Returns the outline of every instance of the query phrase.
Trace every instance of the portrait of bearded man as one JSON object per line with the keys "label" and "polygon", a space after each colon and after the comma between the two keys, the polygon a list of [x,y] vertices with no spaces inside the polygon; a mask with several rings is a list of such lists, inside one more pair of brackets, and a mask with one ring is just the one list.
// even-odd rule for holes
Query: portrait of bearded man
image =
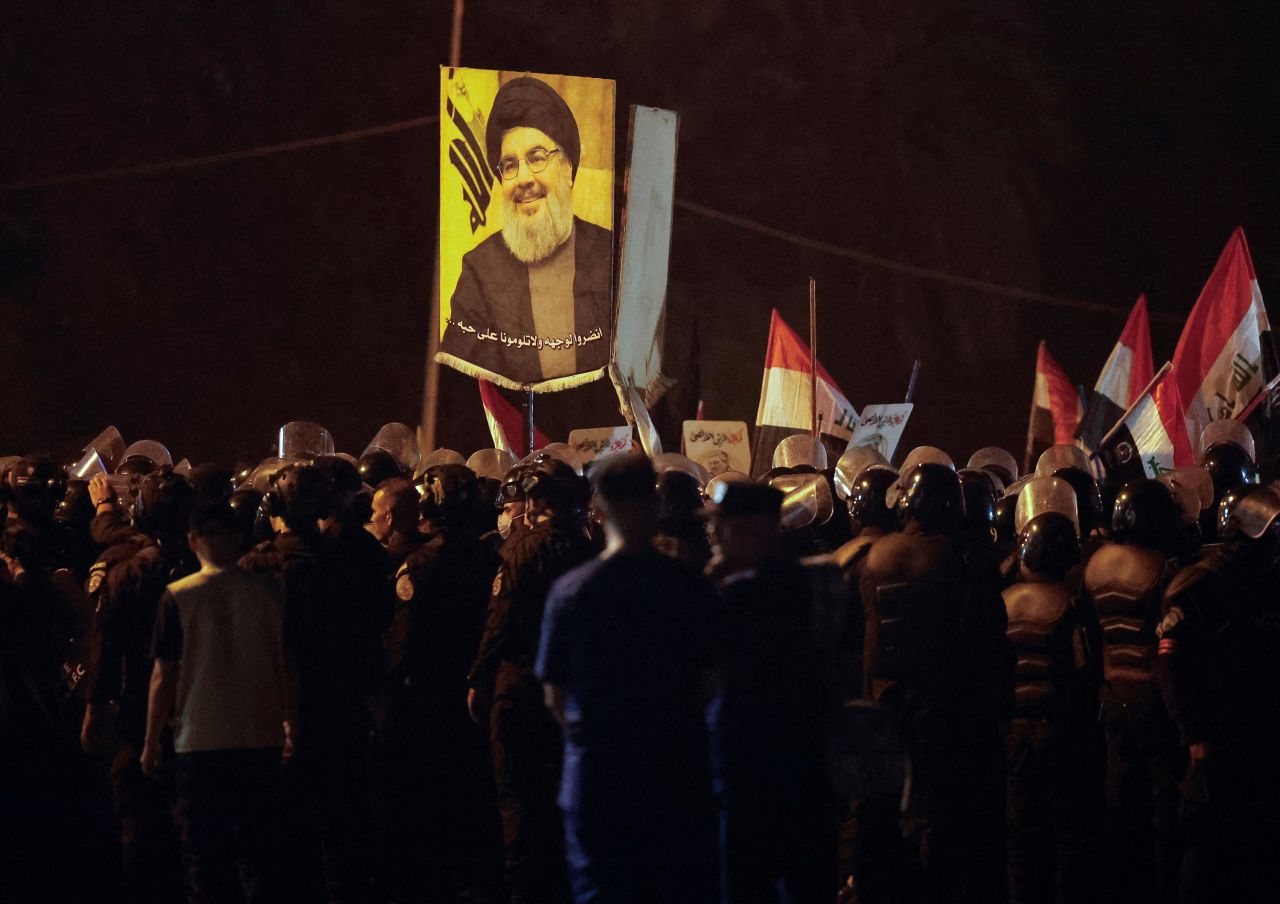
{"label": "portrait of bearded man", "polygon": [[551,382],[546,388],[566,388],[597,377],[608,362],[611,329],[612,232],[574,216],[573,193],[582,151],[578,125],[568,104],[548,83],[525,75],[500,86],[485,127],[485,150],[500,187],[501,228],[463,256],[461,273],[454,291],[438,359],[472,375],[514,388]]}

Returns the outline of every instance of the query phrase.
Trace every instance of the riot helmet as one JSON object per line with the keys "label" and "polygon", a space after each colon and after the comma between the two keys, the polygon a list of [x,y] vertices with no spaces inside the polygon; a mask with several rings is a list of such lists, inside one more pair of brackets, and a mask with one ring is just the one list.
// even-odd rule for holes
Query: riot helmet
{"label": "riot helmet", "polygon": [[896,508],[900,525],[905,526],[913,522],[929,533],[944,533],[953,531],[964,522],[964,501],[959,481],[953,469],[939,462],[926,462],[916,466],[897,485],[899,492]]}
{"label": "riot helmet", "polygon": [[1032,518],[1018,534],[1018,558],[1027,571],[1059,579],[1080,562],[1080,545],[1073,522],[1063,514],[1051,512]]}
{"label": "riot helmet", "polygon": [[1068,444],[1057,444],[1046,450],[1040,457],[1037,463],[1035,473],[1037,477],[1053,476],[1068,482],[1076,493],[1081,536],[1086,538],[1096,529],[1104,526],[1103,505],[1100,490],[1090,470],[1088,456],[1079,446]]}
{"label": "riot helmet", "polygon": [[1078,497],[1074,487],[1063,478],[1048,476],[1037,476],[1025,484],[1018,493],[1014,524],[1018,532],[1018,553],[1020,562],[1029,571],[1059,580],[1072,567],[1079,564],[1081,527],[1078,518]]}
{"label": "riot helmet", "polygon": [[47,455],[24,455],[8,468],[6,479],[8,498],[12,501],[18,514],[26,520],[45,520],[51,516],[58,501],[64,495],[67,483],[67,474]]}
{"label": "riot helmet", "polygon": [[990,446],[979,449],[971,456],[966,465],[967,469],[977,469],[989,472],[999,479],[1003,487],[1007,487],[1019,478],[1019,471],[1017,462],[1011,453],[999,447]]}
{"label": "riot helmet", "polygon": [[173,461],[169,450],[160,443],[153,440],[140,440],[130,445],[123,451],[121,463],[116,469],[114,473],[135,477],[143,476],[163,467],[172,467]]}
{"label": "riot helmet", "polygon": [[382,426],[362,453],[361,458],[376,450],[386,452],[395,460],[402,474],[412,474],[421,457],[415,433],[413,429],[402,423],[392,422]]}
{"label": "riot helmet", "polygon": [[1175,498],[1172,488],[1160,480],[1142,478],[1125,483],[1117,494],[1112,517],[1112,538],[1117,542],[1172,552],[1176,550],[1181,540],[1180,523],[1185,515]]}
{"label": "riot helmet", "polygon": [[382,449],[374,448],[366,451],[358,461],[358,474],[365,485],[375,488],[385,481],[397,477],[405,476],[405,472],[395,458],[388,452]]}
{"label": "riot helmet", "polygon": [[501,510],[509,503],[525,501],[524,480],[530,469],[526,466],[516,465],[505,476],[499,486],[495,501],[495,508]]}
{"label": "riot helmet", "polygon": [[1213,484],[1215,499],[1219,501],[1230,490],[1241,486],[1258,484],[1260,479],[1257,466],[1246,450],[1235,444],[1224,443],[1215,446],[1205,452],[1201,459],[1201,465],[1207,472]]}
{"label": "riot helmet", "polygon": [[956,471],[964,499],[965,523],[974,534],[994,541],[996,534],[996,504],[1001,495],[997,491],[998,479],[986,471],[973,468],[967,468]]}
{"label": "riot helmet", "polygon": [[703,505],[702,489],[696,477],[682,470],[672,469],[656,473],[655,484],[659,502],[659,523],[664,527],[685,523],[696,518]]}
{"label": "riot helmet", "polygon": [[546,507],[559,514],[569,514],[577,510],[585,508],[589,500],[589,487],[570,465],[550,455],[544,455],[533,461],[523,477],[522,486],[526,500],[533,507]]}
{"label": "riot helmet", "polygon": [[1218,537],[1225,543],[1237,547],[1254,543],[1275,533],[1280,519],[1280,493],[1274,485],[1244,485],[1231,490],[1222,498],[1217,511]]}
{"label": "riot helmet", "polygon": [[886,502],[889,489],[897,483],[899,476],[896,471],[885,465],[871,465],[862,469],[851,482],[847,496],[847,503],[853,532],[857,534],[869,528],[891,531],[897,525],[893,509]]}
{"label": "riot helmet", "polygon": [[320,457],[314,462],[314,466],[325,479],[328,503],[325,507],[325,517],[336,517],[344,521],[356,521],[356,498],[364,488],[362,478],[356,466],[345,458],[338,455]]}
{"label": "riot helmet", "polygon": [[1199,446],[1200,458],[1202,462],[1207,453],[1224,445],[1232,445],[1243,451],[1251,463],[1257,461],[1255,441],[1247,426],[1239,420],[1227,418],[1213,421],[1206,425],[1201,432]]}
{"label": "riot helmet", "polygon": [[191,512],[196,502],[195,493],[190,484],[169,466],[161,466],[142,478],[133,501],[133,523],[138,530],[157,539],[166,538],[171,539],[185,536]]}
{"label": "riot helmet", "polygon": [[847,502],[853,492],[854,484],[859,475],[866,469],[876,465],[887,468],[890,464],[874,446],[850,446],[839,458],[835,467],[834,476],[836,491],[839,498]]}
{"label": "riot helmet", "polygon": [[282,518],[290,530],[299,533],[310,533],[318,530],[318,520],[325,515],[328,503],[328,490],[327,481],[321,470],[310,464],[291,463],[271,475],[269,490],[264,501],[271,516]]}
{"label": "riot helmet", "polygon": [[[205,463],[192,467],[185,476],[192,487],[199,504],[219,504],[228,502],[233,491],[232,479],[233,475],[231,471],[214,464]],[[175,473],[180,473],[175,467]]]}
{"label": "riot helmet", "polygon": [[474,513],[479,498],[479,482],[474,472],[466,466],[455,463],[431,466],[424,475],[424,491],[421,503],[421,515],[426,519],[452,527],[459,526]]}

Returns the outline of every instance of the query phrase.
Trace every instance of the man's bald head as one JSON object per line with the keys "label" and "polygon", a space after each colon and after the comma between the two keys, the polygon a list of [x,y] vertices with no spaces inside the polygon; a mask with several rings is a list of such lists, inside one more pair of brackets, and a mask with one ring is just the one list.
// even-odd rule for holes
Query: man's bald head
{"label": "man's bald head", "polygon": [[383,542],[393,533],[411,533],[417,528],[418,520],[419,497],[415,486],[408,478],[395,477],[386,480],[379,484],[374,494],[372,502],[372,514],[370,520],[374,535]]}

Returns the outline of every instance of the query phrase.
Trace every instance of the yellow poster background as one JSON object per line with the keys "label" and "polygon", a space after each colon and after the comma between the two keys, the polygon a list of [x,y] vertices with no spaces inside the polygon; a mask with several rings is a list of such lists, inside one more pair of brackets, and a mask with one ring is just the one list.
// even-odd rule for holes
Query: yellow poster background
{"label": "yellow poster background", "polygon": [[442,337],[450,314],[450,303],[461,272],[463,256],[501,228],[500,184],[490,162],[484,159],[484,137],[488,113],[502,83],[521,76],[531,76],[546,82],[565,100],[577,121],[582,151],[573,193],[574,215],[605,229],[613,230],[614,198],[615,81],[595,78],[510,71],[440,67],[440,194],[439,229],[440,251],[440,319],[437,327]]}

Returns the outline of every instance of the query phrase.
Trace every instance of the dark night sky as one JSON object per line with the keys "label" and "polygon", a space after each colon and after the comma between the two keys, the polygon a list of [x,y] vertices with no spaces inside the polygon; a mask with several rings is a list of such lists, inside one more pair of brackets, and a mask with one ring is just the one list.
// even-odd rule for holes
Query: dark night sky
{"label": "dark night sky", "polygon": [[[1132,4],[874,0],[870,2],[579,2],[470,0],[463,43],[464,65],[615,77],[622,123],[631,102],[680,110],[679,197],[819,240],[934,269],[1112,307],[1104,314],[949,287],[811,251],[681,212],[676,215],[668,325],[669,371],[681,382],[655,414],[668,430],[704,397],[709,416],[753,420],[771,305],[803,330],[806,276],[818,278],[822,359],[856,405],[900,398],[914,356],[924,363],[908,444],[940,444],[958,458],[991,441],[1021,451],[1037,340],[1044,338],[1075,381],[1091,385],[1138,292],[1149,293],[1157,360],[1170,356],[1180,324],[1232,228],[1246,227],[1264,295],[1280,292],[1279,78],[1272,59],[1277,37],[1264,2]],[[419,420],[436,215],[437,131],[433,126],[336,146],[167,173],[0,194],[0,455],[36,449],[72,453],[109,421],[131,439],[153,436],[193,460],[264,456],[281,421],[312,418],[328,425],[341,449],[358,453],[382,422]],[[450,2],[166,2],[54,4],[7,0],[0,42],[0,183],[249,148],[430,115],[437,105],[437,66],[447,60]],[[444,371],[441,440],[466,453],[488,442],[473,381]],[[540,424],[556,439],[573,427],[619,422],[604,386],[542,400]]]}

